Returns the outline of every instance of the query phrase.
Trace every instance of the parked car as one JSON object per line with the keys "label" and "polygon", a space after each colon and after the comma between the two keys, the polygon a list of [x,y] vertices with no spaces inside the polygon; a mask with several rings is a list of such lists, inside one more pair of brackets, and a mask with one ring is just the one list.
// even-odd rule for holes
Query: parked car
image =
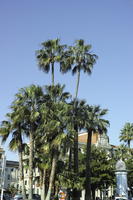
{"label": "parked car", "polygon": [[23,200],[23,195],[21,194],[16,194],[13,198],[13,200]]}
{"label": "parked car", "polygon": [[[23,195],[21,194],[16,194],[13,199],[14,200],[24,200]],[[41,200],[41,198],[39,194],[33,194],[32,200]],[[26,195],[27,197],[28,200],[28,195]]]}
{"label": "parked car", "polygon": [[33,196],[32,200],[41,200],[41,198],[39,194],[33,194]]}

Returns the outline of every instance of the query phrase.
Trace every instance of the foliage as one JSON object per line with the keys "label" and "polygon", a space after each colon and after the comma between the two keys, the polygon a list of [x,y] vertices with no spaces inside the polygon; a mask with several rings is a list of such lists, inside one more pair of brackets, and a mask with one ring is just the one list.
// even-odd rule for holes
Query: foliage
{"label": "foliage", "polygon": [[[106,131],[109,124],[107,120],[103,119],[103,116],[107,113],[107,109],[101,109],[100,106],[93,106],[87,105],[85,101],[77,99],[79,86],[80,76],[81,71],[90,75],[98,57],[91,52],[91,45],[86,45],[84,39],[77,40],[73,46],[61,45],[59,38],[52,40],[48,40],[42,43],[41,49],[36,52],[37,61],[39,67],[43,72],[48,73],[51,69],[52,81],[52,85],[48,85],[43,88],[39,86],[33,85],[19,89],[18,93],[15,95],[15,99],[11,105],[11,113],[7,113],[8,120],[1,123],[0,133],[2,136],[2,141],[5,142],[10,134],[12,138],[9,145],[12,150],[16,150],[20,153],[21,161],[20,161],[22,169],[25,162],[25,168],[29,168],[29,178],[30,182],[29,186],[29,198],[32,199],[33,180],[35,181],[33,177],[33,169],[37,167],[40,172],[39,183],[41,186],[45,184],[46,188],[42,188],[43,192],[48,194],[47,195],[46,199],[49,200],[54,185],[56,185],[56,191],[61,184],[64,187],[71,188],[76,191],[85,188],[85,184],[87,179],[87,168],[92,175],[91,181],[94,186],[100,187],[99,182],[104,182],[105,178],[108,185],[112,183],[110,172],[108,166],[111,162],[101,150],[94,150],[91,158],[91,143],[87,142],[86,154],[79,152],[78,143],[78,133],[83,129],[87,130],[89,139],[91,140],[92,131],[96,131],[101,134]],[[54,72],[56,66],[59,67],[61,72],[65,73],[71,69],[72,75],[77,75],[77,80],[75,94],[75,98],[71,99],[72,95],[68,92],[64,92],[65,85],[61,86],[60,84],[55,85]],[[29,145],[24,144],[24,137],[28,138]],[[68,156],[68,151],[72,152],[71,157]],[[26,158],[22,160],[23,154],[26,154]],[[45,199],[45,194],[43,194],[42,199]],[[97,167],[99,163],[102,168]],[[22,179],[24,176],[21,171]],[[91,165],[89,165],[89,161],[91,161]],[[75,199],[74,194],[72,199]],[[92,157],[97,159],[92,159]]]}
{"label": "foliage", "polygon": [[119,136],[120,140],[120,141],[124,141],[128,146],[130,149],[130,142],[133,141],[133,123],[125,123],[124,127],[123,128],[120,133],[120,138]]}
{"label": "foliage", "polygon": [[100,147],[100,148],[93,146],[91,156],[91,182],[92,188],[98,189],[103,188],[104,188],[105,184],[106,184],[107,189],[109,186],[114,184],[114,178],[115,180],[114,173],[114,162],[112,158],[109,156],[110,152],[106,152],[105,149],[104,149]]}
{"label": "foliage", "polygon": [[58,38],[53,40],[48,40],[42,43],[42,47],[41,49],[37,51],[37,56],[38,64],[39,68],[45,72],[46,73],[48,73],[50,70],[51,67],[52,81],[52,85],[54,85],[54,72],[55,62],[56,64],[61,62],[62,57],[64,50],[66,47],[66,45],[62,45],[61,46],[60,41]]}
{"label": "foliage", "polygon": [[18,191],[18,190],[14,185],[10,185],[7,190],[6,192],[12,195],[13,197]]}

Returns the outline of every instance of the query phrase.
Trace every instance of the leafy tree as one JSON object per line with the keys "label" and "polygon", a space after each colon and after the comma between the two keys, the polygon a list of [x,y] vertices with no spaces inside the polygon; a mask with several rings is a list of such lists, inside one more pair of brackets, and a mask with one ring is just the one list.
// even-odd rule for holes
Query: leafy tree
{"label": "leafy tree", "polygon": [[106,183],[106,190],[109,186],[114,185],[115,180],[114,173],[114,161],[109,154],[110,153],[104,150],[106,149],[99,147],[92,146],[91,159],[90,158],[91,168],[91,184],[92,198],[95,199],[95,191],[98,189],[104,189]]}
{"label": "leafy tree", "polygon": [[120,138],[119,136],[120,140],[120,141],[124,141],[126,144],[127,142],[127,144],[130,149],[130,143],[133,139],[133,123],[126,123],[120,133]]}
{"label": "leafy tree", "polygon": [[[110,154],[106,151],[103,148],[92,145],[91,157],[90,159],[91,179],[91,188],[92,198],[95,199],[95,191],[98,190],[103,190],[104,187],[105,189],[105,182],[106,184],[106,190],[109,186],[114,185],[115,178],[114,175],[114,169],[115,163],[114,159],[112,159]],[[78,190],[82,190],[85,188],[86,172],[86,146],[85,144],[83,145],[82,143],[81,150],[80,152],[79,150],[79,174],[77,177],[73,172],[68,170],[69,160],[68,155],[65,160],[60,161],[60,162],[57,166],[56,176],[58,177],[58,184],[65,188],[71,189],[76,188],[78,188]],[[69,189],[68,191],[71,195],[71,197],[73,197]]]}
{"label": "leafy tree", "polygon": [[128,172],[127,177],[128,182],[128,186],[130,189],[131,196],[133,196],[133,153],[131,150],[130,156],[128,153],[128,156],[126,160],[125,161]]}
{"label": "leafy tree", "polygon": [[127,154],[129,149],[124,145],[122,144],[119,146],[118,147],[115,151],[115,155],[112,157],[114,157],[116,161],[120,159],[125,160],[126,157],[127,159]]}

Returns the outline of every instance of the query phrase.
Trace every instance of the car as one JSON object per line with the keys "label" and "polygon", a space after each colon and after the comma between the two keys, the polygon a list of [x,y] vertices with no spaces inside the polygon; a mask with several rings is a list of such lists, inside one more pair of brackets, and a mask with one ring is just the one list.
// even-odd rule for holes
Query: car
{"label": "car", "polygon": [[13,198],[13,200],[23,200],[23,195],[21,194],[16,194]]}
{"label": "car", "polygon": [[[24,200],[23,195],[21,194],[16,194],[13,199],[14,200]],[[33,194],[32,200],[41,200],[41,198],[39,194]],[[27,197],[28,200],[28,195],[26,195]]]}
{"label": "car", "polygon": [[41,198],[39,194],[33,194],[33,196],[32,200],[41,200]]}

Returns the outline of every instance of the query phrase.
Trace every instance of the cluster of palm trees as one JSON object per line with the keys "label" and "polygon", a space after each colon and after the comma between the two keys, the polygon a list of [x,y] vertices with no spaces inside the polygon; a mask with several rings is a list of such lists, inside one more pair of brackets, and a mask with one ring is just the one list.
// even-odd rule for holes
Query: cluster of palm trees
{"label": "cluster of palm trees", "polygon": [[[81,39],[76,41],[74,46],[61,45],[59,39],[49,40],[43,43],[42,44],[42,48],[36,52],[37,59],[39,68],[47,73],[51,70],[52,78],[52,84],[43,87],[34,85],[20,89],[16,95],[14,100],[11,105],[10,113],[7,114],[7,121],[2,121],[0,129],[0,134],[2,138],[2,142],[5,142],[10,135],[11,137],[9,145],[11,150],[17,150],[19,155],[20,173],[20,183],[25,200],[26,198],[26,193],[24,183],[24,155],[28,152],[27,154],[29,170],[29,200],[32,200],[33,190],[33,168],[38,167],[40,171],[40,187],[42,191],[42,199],[50,200],[55,180],[55,176],[57,163],[60,157],[65,156],[68,151],[70,156],[69,163],[69,170],[73,172],[78,178],[79,169],[78,160],[78,134],[83,128],[88,134],[86,156],[85,199],[90,200],[91,198],[91,182],[90,165],[91,141],[92,133],[97,132],[101,134],[106,131],[109,124],[108,120],[102,119],[107,112],[107,109],[101,109],[100,106],[93,106],[89,105],[83,100],[78,100],[78,92],[81,70],[86,73],[91,74],[93,66],[96,63],[97,55],[90,53],[91,45],[85,45],[85,41]],[[55,68],[59,66],[62,73],[65,73],[71,69],[73,75],[77,73],[77,83],[74,97],[68,92],[64,92],[65,85],[55,84],[54,73]],[[80,198],[78,188],[74,187],[73,190],[73,200],[77,200]],[[28,138],[30,144],[26,145],[24,138]],[[74,168],[71,167],[71,162],[74,162]],[[49,180],[47,180],[48,175],[49,173]]]}

